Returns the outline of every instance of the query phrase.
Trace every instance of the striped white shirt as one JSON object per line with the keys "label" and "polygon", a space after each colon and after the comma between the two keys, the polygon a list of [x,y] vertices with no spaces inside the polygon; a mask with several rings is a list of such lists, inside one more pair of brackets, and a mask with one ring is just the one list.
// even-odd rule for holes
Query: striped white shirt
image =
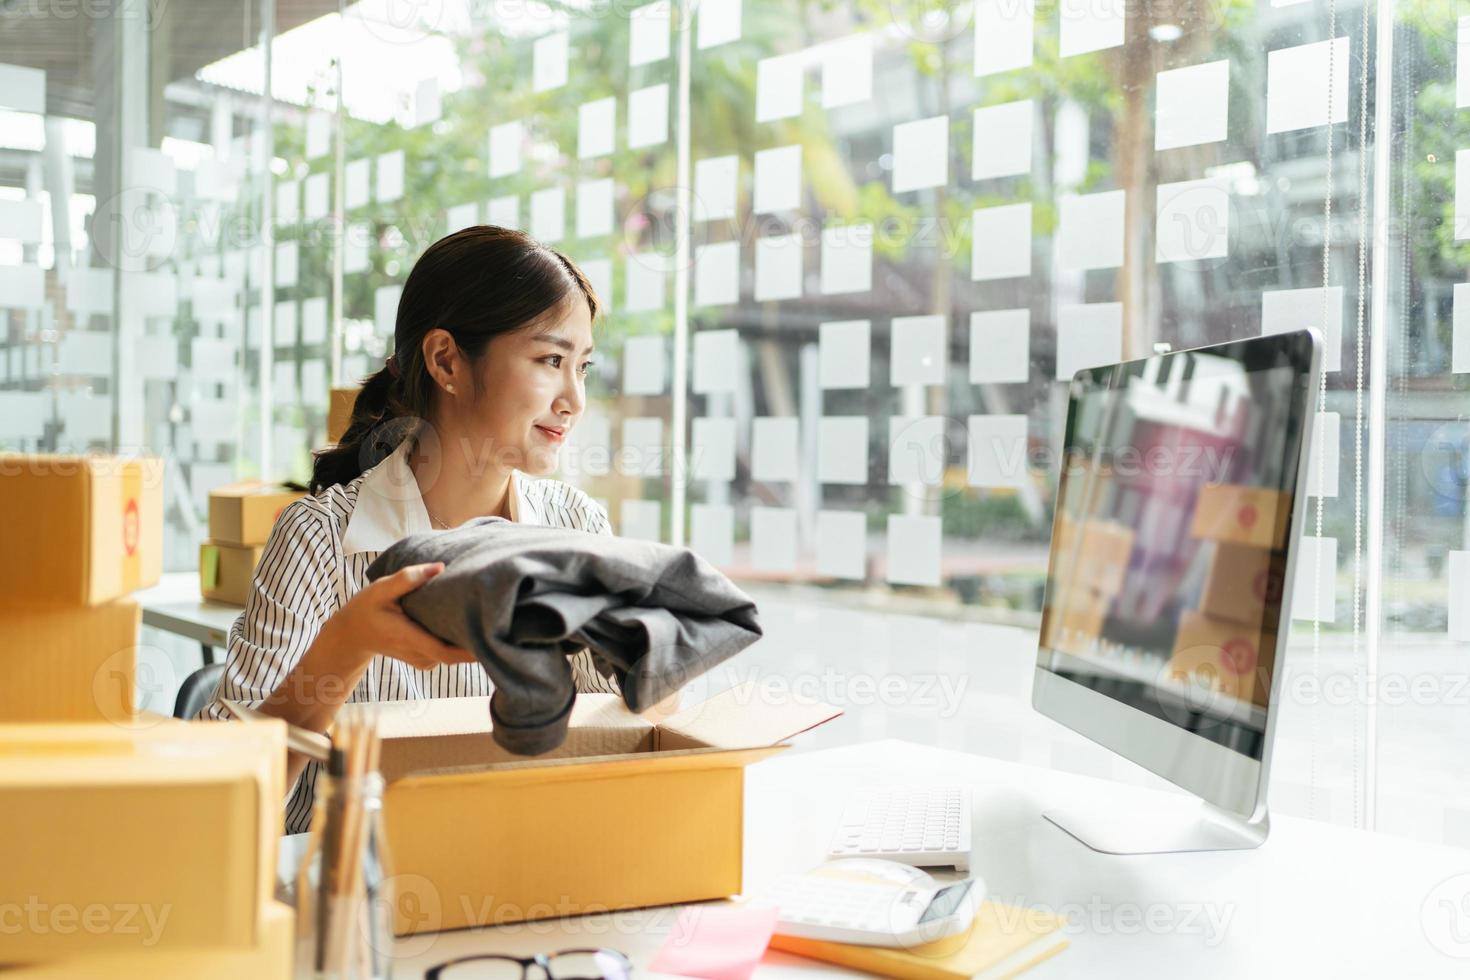
{"label": "striped white shirt", "polygon": [[[381,551],[410,534],[430,530],[432,526],[407,458],[408,442],[359,478],[294,502],[278,517],[256,570],[246,606],[230,630],[225,671],[212,701],[199,713],[201,718],[230,718],[220,699],[229,699],[255,706],[266,700],[302,657],[326,621],[366,584],[365,570]],[[388,656],[376,655],[347,701],[356,702],[488,695],[494,690],[491,680],[479,663],[442,665],[424,672]],[[513,470],[512,518],[520,522],[612,534],[606,512],[583,492],[555,479],[535,479]],[[312,761],[305,769],[287,801],[285,827],[288,834],[308,830],[320,766]],[[571,659],[577,690],[618,693],[617,682],[598,673],[586,649]]]}

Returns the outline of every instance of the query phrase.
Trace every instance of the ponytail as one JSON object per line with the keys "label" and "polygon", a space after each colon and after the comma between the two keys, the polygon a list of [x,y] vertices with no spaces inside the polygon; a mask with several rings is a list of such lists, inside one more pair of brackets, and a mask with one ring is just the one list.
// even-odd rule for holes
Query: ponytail
{"label": "ponytail", "polygon": [[354,402],[349,424],[337,445],[316,452],[310,486],[314,495],[331,486],[350,482],[385,459],[431,415],[437,394],[423,357],[423,340],[431,329],[447,330],[466,357],[475,362],[494,337],[520,330],[573,298],[585,300],[595,321],[600,305],[588,279],[569,258],[517,230],[480,224],[439,239],[418,259],[404,284],[396,316],[393,353],[389,363],[364,381]]}

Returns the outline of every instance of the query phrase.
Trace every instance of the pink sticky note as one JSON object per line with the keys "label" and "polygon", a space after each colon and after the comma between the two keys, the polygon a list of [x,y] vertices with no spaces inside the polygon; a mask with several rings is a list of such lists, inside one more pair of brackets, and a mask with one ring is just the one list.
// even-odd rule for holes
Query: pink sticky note
{"label": "pink sticky note", "polygon": [[706,980],[747,980],[764,953],[776,923],[777,911],[774,907],[693,907],[682,911],[671,933],[648,968],[655,972],[676,974]]}

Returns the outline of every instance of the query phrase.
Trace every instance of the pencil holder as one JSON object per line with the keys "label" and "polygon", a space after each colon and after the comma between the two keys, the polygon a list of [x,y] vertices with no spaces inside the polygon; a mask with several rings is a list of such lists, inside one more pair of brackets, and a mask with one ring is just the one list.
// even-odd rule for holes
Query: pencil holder
{"label": "pencil holder", "polygon": [[383,779],[376,771],[354,776],[322,776],[318,785],[319,798],[309,841],[297,879],[297,976],[329,980],[386,980],[390,978],[393,947],[391,878],[382,821]]}

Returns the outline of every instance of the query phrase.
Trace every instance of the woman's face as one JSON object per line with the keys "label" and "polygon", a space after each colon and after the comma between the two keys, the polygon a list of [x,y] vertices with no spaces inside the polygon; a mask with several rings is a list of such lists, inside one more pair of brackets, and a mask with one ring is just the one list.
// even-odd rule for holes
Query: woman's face
{"label": "woman's face", "polygon": [[513,467],[531,475],[544,476],[556,470],[560,451],[570,432],[585,410],[585,380],[593,347],[592,324],[588,304],[579,297],[566,304],[559,320],[554,314],[525,329],[497,337],[490,342],[478,365],[477,396],[466,420],[477,452],[489,451],[501,467]]}

